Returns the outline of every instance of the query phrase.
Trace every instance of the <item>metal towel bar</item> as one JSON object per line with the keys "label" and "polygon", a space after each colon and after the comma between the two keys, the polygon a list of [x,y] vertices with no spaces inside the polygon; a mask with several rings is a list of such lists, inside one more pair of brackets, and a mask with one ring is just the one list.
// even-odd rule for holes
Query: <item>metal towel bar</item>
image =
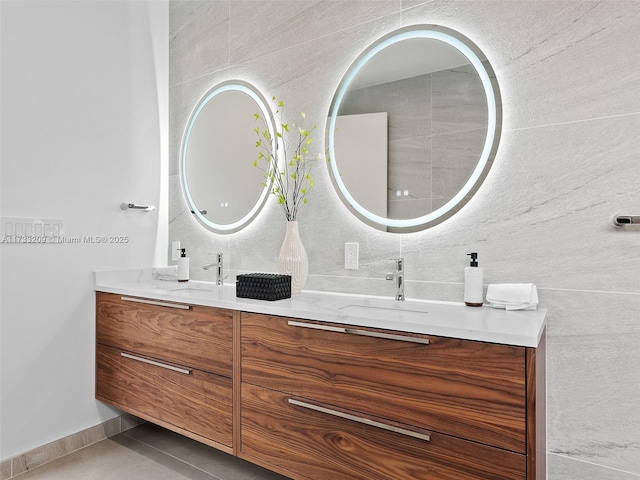
{"label": "metal towel bar", "polygon": [[617,227],[625,226],[630,225],[640,225],[640,215],[615,215],[613,218],[613,224]]}
{"label": "metal towel bar", "polygon": [[156,207],[151,205],[140,205],[133,203],[124,203],[124,202],[120,204],[120,208],[123,210],[132,209],[137,209],[147,211],[147,212],[154,211]]}

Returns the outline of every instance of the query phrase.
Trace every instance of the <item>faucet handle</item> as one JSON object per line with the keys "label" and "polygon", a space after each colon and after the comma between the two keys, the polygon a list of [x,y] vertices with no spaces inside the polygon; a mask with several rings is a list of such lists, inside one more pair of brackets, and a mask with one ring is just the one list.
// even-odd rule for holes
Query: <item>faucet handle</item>
{"label": "faucet handle", "polygon": [[399,258],[394,258],[388,259],[395,262],[397,271],[398,270],[402,270],[403,269],[404,257],[397,257]]}

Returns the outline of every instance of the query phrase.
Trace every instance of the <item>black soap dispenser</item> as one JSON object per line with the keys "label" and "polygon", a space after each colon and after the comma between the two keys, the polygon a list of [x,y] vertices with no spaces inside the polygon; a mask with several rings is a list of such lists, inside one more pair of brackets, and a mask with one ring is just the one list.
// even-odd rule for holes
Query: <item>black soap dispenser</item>
{"label": "black soap dispenser", "polygon": [[464,301],[467,306],[478,307],[482,306],[483,302],[483,269],[478,266],[477,253],[473,251],[473,253],[468,254],[471,258],[470,265],[465,267],[464,282]]}

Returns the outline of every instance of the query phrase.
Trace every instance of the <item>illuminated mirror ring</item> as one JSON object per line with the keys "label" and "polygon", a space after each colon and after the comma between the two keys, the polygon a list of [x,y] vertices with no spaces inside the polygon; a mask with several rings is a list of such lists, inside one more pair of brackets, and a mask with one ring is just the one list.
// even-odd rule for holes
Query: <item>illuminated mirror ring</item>
{"label": "illuminated mirror ring", "polygon": [[[197,104],[190,116],[183,137],[180,154],[180,170],[182,189],[189,208],[199,223],[215,233],[227,234],[236,232],[246,226],[258,215],[269,195],[269,188],[265,183],[262,171],[254,167],[256,134],[254,130],[256,126],[254,114],[259,113],[264,121],[260,126],[266,125],[272,138],[276,138],[273,114],[263,96],[250,84],[236,79],[218,84],[208,91]],[[270,148],[275,149],[275,143]]]}
{"label": "illuminated mirror ring", "polygon": [[[438,224],[451,216],[466,204],[472,194],[477,190],[484,179],[493,161],[500,137],[502,115],[500,94],[493,70],[478,47],[459,33],[441,26],[429,25],[417,25],[404,28],[391,33],[377,41],[356,59],[343,78],[334,96],[330,109],[328,136],[329,171],[334,185],[343,202],[360,219],[373,226],[395,232],[416,231]],[[366,64],[382,51],[401,42],[414,39],[430,39],[445,43],[463,55],[473,67],[478,75],[486,98],[486,134],[478,161],[466,182],[452,198],[438,208],[425,214],[408,218],[391,218],[375,214],[360,203],[346,187],[339,169],[340,162],[346,161],[336,154],[336,139],[337,123],[345,98],[356,78]],[[361,181],[366,182],[365,177]]]}

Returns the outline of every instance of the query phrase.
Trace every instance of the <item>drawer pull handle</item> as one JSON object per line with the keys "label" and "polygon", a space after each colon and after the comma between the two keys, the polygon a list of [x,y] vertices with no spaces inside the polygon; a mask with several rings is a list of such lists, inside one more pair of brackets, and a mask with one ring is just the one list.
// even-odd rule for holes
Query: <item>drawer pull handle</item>
{"label": "drawer pull handle", "polygon": [[426,441],[430,441],[430,435],[416,432],[376,421],[366,418],[353,415],[312,404],[289,398],[287,403],[294,405],[316,411],[341,418],[353,421],[382,429],[396,433]]}
{"label": "drawer pull handle", "polygon": [[315,324],[293,321],[288,321],[288,326],[293,326],[334,332],[358,335],[393,340],[424,344],[429,345],[429,338],[413,337],[402,335],[384,333],[380,332],[341,327],[328,326],[328,325]]}
{"label": "drawer pull handle", "polygon": [[146,358],[140,357],[123,352],[121,352],[121,356],[132,360],[144,363],[163,368],[180,373],[188,375],[191,374],[191,370],[186,369],[170,365],[152,360]]}
{"label": "drawer pull handle", "polygon": [[153,305],[173,308],[189,310],[192,306],[165,302],[149,300],[131,297],[121,296],[121,300],[133,302]]}

